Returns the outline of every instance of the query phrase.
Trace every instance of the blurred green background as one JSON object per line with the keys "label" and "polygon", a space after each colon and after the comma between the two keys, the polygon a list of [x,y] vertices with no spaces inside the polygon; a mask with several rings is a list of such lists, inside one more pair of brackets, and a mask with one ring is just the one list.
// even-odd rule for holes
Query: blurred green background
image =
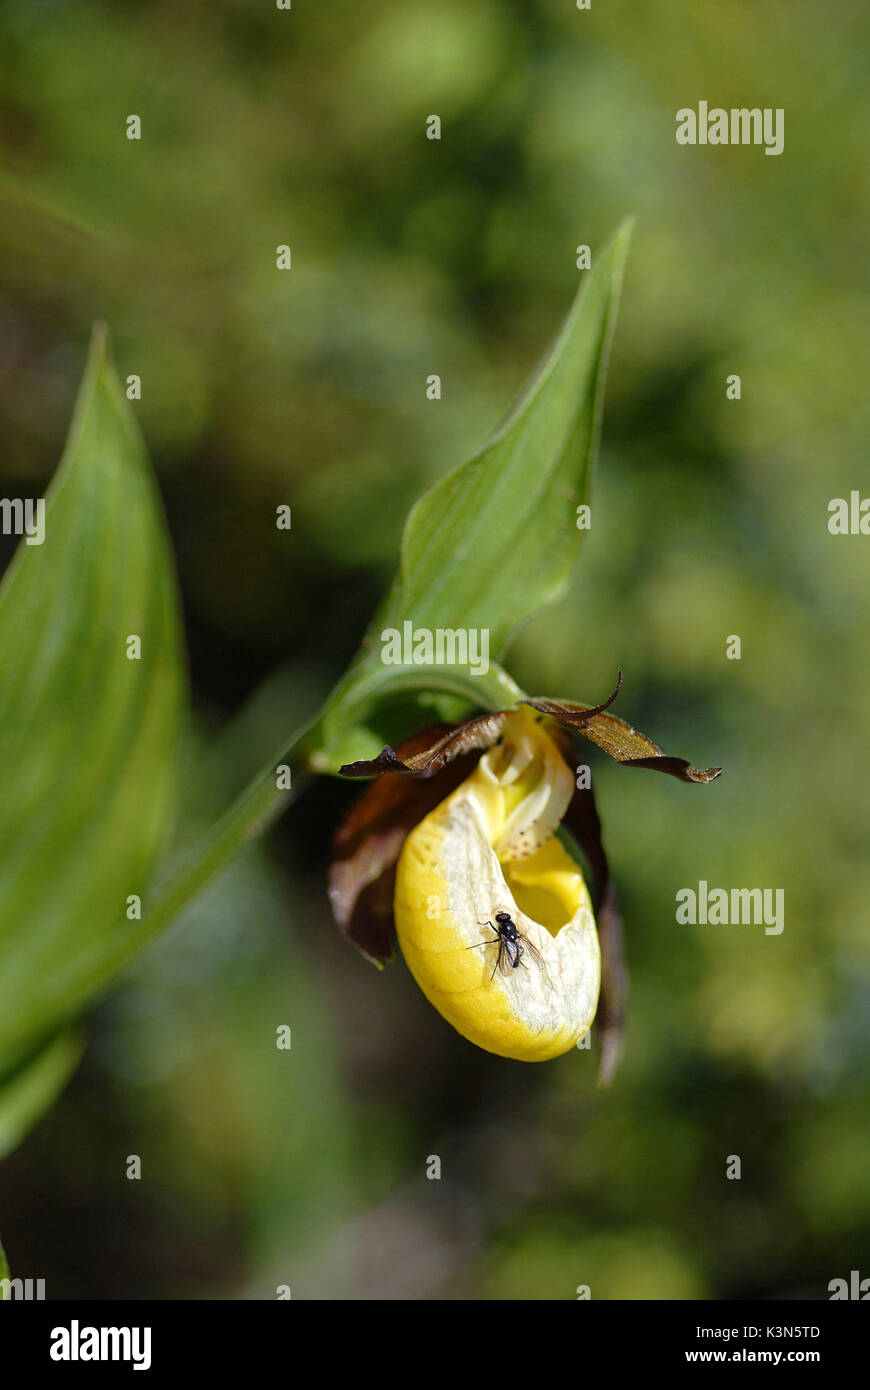
{"label": "blurred green background", "polygon": [[[522,630],[506,664],[530,692],[598,701],[626,671],[619,711],[672,752],[727,771],[712,788],[688,787],[590,758],[627,925],[632,985],[626,1059],[610,1093],[597,1094],[589,1051],[537,1067],[496,1059],[464,1043],[426,1003],[400,964],[379,974],[344,944],[330,921],[324,883],[329,836],[352,790],[323,780],[165,936],[91,1021],[86,1059],[60,1102],[0,1172],[4,1242],[15,1274],[46,1277],[49,1297],[273,1297],[280,1283],[302,1298],[573,1299],[582,1283],[598,1298],[827,1297],[828,1281],[870,1265],[867,787],[869,539],[827,533],[829,499],[866,491],[870,16],[864,4],[613,2],[580,13],[572,0],[371,0],[365,6],[297,0],[289,14],[245,0],[148,0],[130,7],[69,0],[7,0],[1,17],[3,174],[0,183],[0,446],[3,496],[37,495],[56,466],[93,319],[109,321],[121,373],[142,375],[140,416],[165,499],[183,590],[194,702],[179,839],[190,842],[342,673],[394,565],[403,516],[424,485],[483,443],[560,322],[576,286],[575,246],[600,247],[624,213],[638,214],[611,371],[591,530],[570,596]],[[699,102],[785,108],[785,152],[676,145],[675,111]],[[786,931],[675,924],[675,892],[702,879],[714,886],[784,888]],[[293,506],[292,533],[274,529],[278,504]],[[278,244],[292,245],[293,271],[275,271]],[[726,401],[725,377],[741,374],[743,399]],[[143,1157],[142,1181],[125,1179],[127,1154]],[[291,1052],[273,1046],[280,1022],[293,1027]],[[425,140],[427,115],[441,115],[443,140]],[[444,399],[426,400],[425,377],[438,372]],[[142,117],[142,141],[124,137],[129,113]],[[728,635],[742,637],[742,660],[725,660]],[[742,1181],[725,1180],[731,1154],[742,1156]],[[424,1176],[431,1154],[443,1160],[440,1183]]]}

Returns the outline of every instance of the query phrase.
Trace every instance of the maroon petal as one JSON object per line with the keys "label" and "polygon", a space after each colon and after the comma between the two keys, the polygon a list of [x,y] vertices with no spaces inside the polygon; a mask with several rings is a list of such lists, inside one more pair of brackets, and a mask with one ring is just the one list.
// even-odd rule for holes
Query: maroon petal
{"label": "maroon petal", "polygon": [[653,769],[692,783],[707,783],[722,773],[722,768],[695,769],[684,759],[668,755],[650,739],[622,720],[605,711],[616,697],[622,683],[622,672],[614,694],[602,705],[592,707],[565,701],[545,699],[528,699],[525,703],[557,720],[564,726],[574,730],[601,748],[617,761],[626,765]]}
{"label": "maroon petal", "polygon": [[[374,760],[363,760],[341,766],[339,772],[346,777],[371,777],[383,773],[399,773],[418,778],[431,778],[456,758],[471,751],[487,749],[497,741],[508,712],[498,711],[475,717],[457,725],[435,725],[403,743],[397,752],[387,745]],[[428,741],[423,745],[419,741],[428,735]],[[415,749],[409,751],[412,741]]]}
{"label": "maroon petal", "polygon": [[[477,755],[466,752],[444,771],[435,783],[389,772],[378,777],[353,804],[338,827],[333,840],[328,889],[333,913],[340,928],[368,958],[379,965],[393,958],[393,902],[396,866],[405,839],[413,828],[471,773]],[[424,729],[399,745],[397,761],[413,758],[457,729],[443,724]]]}
{"label": "maroon petal", "polygon": [[622,921],[610,876],[608,861],[603,845],[600,822],[591,788],[576,790],[563,822],[577,840],[587,859],[591,876],[590,891],[594,908],[601,952],[602,972],[600,997],[595,1025],[599,1048],[598,1086],[602,1088],[608,1086],[620,1060],[623,1048],[626,998],[628,987],[624,958]]}

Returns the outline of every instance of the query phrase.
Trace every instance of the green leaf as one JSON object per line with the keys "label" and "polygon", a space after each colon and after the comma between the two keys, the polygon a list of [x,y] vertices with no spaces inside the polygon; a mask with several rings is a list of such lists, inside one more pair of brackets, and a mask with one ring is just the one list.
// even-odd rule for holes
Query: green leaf
{"label": "green leaf", "polygon": [[[0,1280],[7,1280],[10,1276],[10,1272],[3,1247],[0,1241]],[[0,1300],[4,1299],[5,1295],[3,1286],[0,1284]]]}
{"label": "green leaf", "polygon": [[[127,897],[144,896],[174,803],[179,718],[184,685],[175,576],[161,506],[139,432],[107,354],[105,333],[96,331],[62,463],[46,497],[43,544],[28,545],[23,537],[0,591],[0,765],[4,772],[0,825],[0,1052],[55,1030],[81,1003],[93,955],[134,927],[126,918]],[[141,659],[128,659],[128,637],[141,638]]]}
{"label": "green leaf", "polygon": [[23,1066],[0,1084],[0,1161],[13,1151],[54,1102],[67,1083],[79,1062],[83,1049],[83,1042],[78,1034],[67,1032],[59,1035],[43,1048]]}
{"label": "green leaf", "polygon": [[371,747],[377,740],[367,726],[375,704],[403,685],[454,689],[473,703],[490,708],[512,703],[521,693],[493,661],[486,676],[472,674],[468,667],[385,666],[381,660],[381,632],[410,622],[414,628],[488,630],[490,654],[496,659],[519,623],[564,591],[581,544],[576,508],[586,497],[600,430],[606,369],[632,224],[627,220],[595,263],[576,298],[564,326],[500,429],[479,453],[437,482],[413,507],[405,527],[399,573],[368,634],[363,652],[335,693],[324,717],[322,764],[333,770],[348,748]]}
{"label": "green leaf", "polygon": [[405,526],[395,609],[421,626],[489,628],[492,654],[499,655],[512,631],[530,614],[557,597],[568,581],[583,534],[576,526],[576,506],[584,500],[597,447],[603,402],[605,370],[631,229],[625,223],[598,260],[576,298],[562,330],[500,429],[480,453],[442,478],[415,504]]}

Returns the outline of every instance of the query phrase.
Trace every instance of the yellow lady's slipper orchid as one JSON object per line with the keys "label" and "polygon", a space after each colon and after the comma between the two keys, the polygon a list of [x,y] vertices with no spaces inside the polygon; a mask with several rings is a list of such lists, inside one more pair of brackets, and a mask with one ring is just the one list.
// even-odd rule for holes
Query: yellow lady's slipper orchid
{"label": "yellow lady's slipper orchid", "polygon": [[[588,782],[576,784],[562,751],[569,747],[567,730],[592,742],[622,765],[652,769],[690,783],[707,783],[719,775],[720,768],[696,769],[609,712],[623,684],[621,671],[616,690],[597,706],[544,698],[524,699],[514,708],[476,716],[457,725],[437,725],[410,736],[395,750],[387,745],[376,758],[342,766],[344,776],[376,778],[339,825],[334,841],[329,890],[335,918],[353,942],[377,965],[391,959],[394,928],[409,968],[428,999],[460,1033],[486,1050],[517,1060],[547,1060],[571,1049],[595,1022],[599,1040],[599,1085],[609,1083],[621,1053],[626,986],[621,926],[593,794]],[[590,867],[591,898],[579,866],[554,835],[563,819]]]}

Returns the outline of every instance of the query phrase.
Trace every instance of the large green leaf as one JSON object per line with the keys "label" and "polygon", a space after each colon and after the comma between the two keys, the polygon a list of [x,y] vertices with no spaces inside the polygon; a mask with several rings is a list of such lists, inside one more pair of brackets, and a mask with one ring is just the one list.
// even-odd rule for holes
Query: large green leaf
{"label": "large green leaf", "polygon": [[598,260],[577,297],[557,339],[494,437],[477,455],[439,480],[413,507],[404,532],[395,603],[402,616],[426,626],[489,628],[492,653],[499,654],[512,631],[530,614],[556,597],[567,584],[583,533],[576,526],[576,505],[584,501],[599,435],[605,370],[630,234],[630,224],[624,225]]}
{"label": "large green leaf", "polygon": [[[10,1277],[10,1273],[2,1243],[0,1243],[0,1280],[5,1280]],[[2,1300],[5,1296],[3,1287],[0,1285],[0,1300]]]}
{"label": "large green leaf", "polygon": [[[96,332],[63,460],[46,498],[44,543],[36,546],[21,542],[0,591],[0,765],[4,773],[0,804],[0,1063],[5,1050],[48,1034],[78,1006],[89,975],[91,955],[134,926],[126,918],[127,898],[144,894],[174,801],[179,714],[184,681],[174,572],[161,506],[138,430],[107,355],[105,333]],[[141,638],[141,659],[128,659],[128,637]]]}
{"label": "large green leaf", "polygon": [[514,629],[529,615],[558,596],[567,583],[584,533],[577,526],[576,507],[585,501],[600,430],[605,375],[631,230],[629,219],[620,228],[587,277],[560,332],[502,426],[480,452],[437,482],[413,507],[405,527],[399,573],[370,630],[363,652],[336,692],[324,718],[324,765],[331,768],[353,748],[357,755],[366,742],[362,727],[374,703],[401,685],[432,685],[460,691],[472,702],[493,707],[510,702],[519,693],[502,670],[493,664],[488,676],[474,675],[466,668],[386,667],[381,660],[380,632],[410,622],[414,628],[486,629],[491,657],[497,658]]}

